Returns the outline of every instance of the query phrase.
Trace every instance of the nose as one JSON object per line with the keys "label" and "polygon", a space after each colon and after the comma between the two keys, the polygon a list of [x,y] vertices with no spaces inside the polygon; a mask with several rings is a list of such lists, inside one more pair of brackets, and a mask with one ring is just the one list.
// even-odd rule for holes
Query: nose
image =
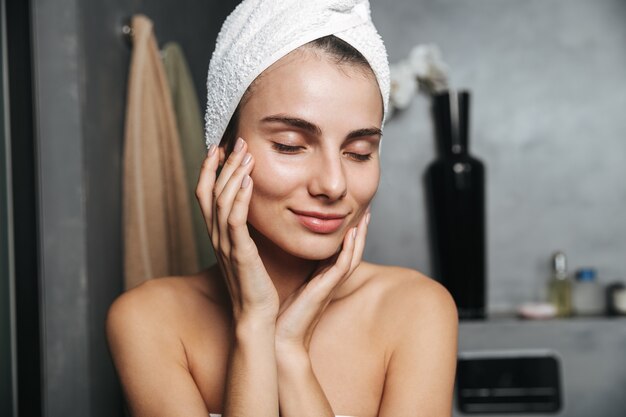
{"label": "nose", "polygon": [[327,155],[319,155],[318,162],[311,168],[310,172],[309,193],[315,197],[330,201],[334,201],[342,199],[346,195],[347,189],[347,182],[343,164],[341,159],[341,155]]}

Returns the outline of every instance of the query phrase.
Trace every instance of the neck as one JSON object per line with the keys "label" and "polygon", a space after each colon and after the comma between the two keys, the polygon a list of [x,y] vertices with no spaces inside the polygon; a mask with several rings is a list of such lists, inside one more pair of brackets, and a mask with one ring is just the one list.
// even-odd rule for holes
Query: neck
{"label": "neck", "polygon": [[261,259],[276,288],[281,303],[308,280],[320,261],[302,259],[286,252],[250,226],[250,233],[252,238],[257,246]]}

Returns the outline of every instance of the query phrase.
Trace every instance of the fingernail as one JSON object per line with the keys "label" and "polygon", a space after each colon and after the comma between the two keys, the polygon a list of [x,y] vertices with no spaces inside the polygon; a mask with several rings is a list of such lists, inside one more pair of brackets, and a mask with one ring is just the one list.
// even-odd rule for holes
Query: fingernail
{"label": "fingernail", "polygon": [[238,152],[242,150],[243,149],[244,141],[242,138],[238,138],[236,142],[235,146],[233,150],[234,152]]}
{"label": "fingernail", "polygon": [[214,155],[217,148],[217,145],[215,144],[211,144],[209,147],[208,152],[208,156],[212,156]]}
{"label": "fingernail", "polygon": [[357,234],[357,229],[355,226],[352,231],[352,238],[355,239]]}
{"label": "fingernail", "polygon": [[243,160],[241,164],[242,166],[246,166],[251,160],[252,159],[252,155],[249,153],[247,153]]}
{"label": "fingernail", "polygon": [[370,220],[371,216],[371,213],[368,212],[366,215],[365,221],[367,226],[368,225],[369,225]]}
{"label": "fingernail", "polygon": [[251,181],[251,177],[249,175],[245,175],[242,181],[241,188],[245,188],[249,185]]}

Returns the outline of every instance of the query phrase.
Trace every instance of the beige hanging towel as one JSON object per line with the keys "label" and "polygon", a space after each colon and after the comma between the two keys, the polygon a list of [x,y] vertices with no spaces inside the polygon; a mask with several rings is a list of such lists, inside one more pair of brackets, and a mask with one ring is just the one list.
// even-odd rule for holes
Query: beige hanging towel
{"label": "beige hanging towel", "polygon": [[170,92],[150,20],[141,14],[132,18],[133,44],[128,89],[124,152],[123,207],[125,282],[126,289],[132,288],[146,280],[155,277],[193,273],[198,270],[198,259],[192,224],[191,211],[180,144]]}

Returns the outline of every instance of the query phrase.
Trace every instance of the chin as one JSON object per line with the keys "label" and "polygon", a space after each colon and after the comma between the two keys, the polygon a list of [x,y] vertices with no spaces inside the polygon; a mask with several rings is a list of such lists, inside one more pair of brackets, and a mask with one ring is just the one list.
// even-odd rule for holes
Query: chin
{"label": "chin", "polygon": [[[309,242],[297,245],[291,248],[282,248],[284,250],[292,255],[302,259],[318,261],[328,259],[341,250],[342,239],[332,238],[326,236],[322,236],[321,239],[307,239]],[[324,240],[329,240],[326,242],[322,241]]]}
{"label": "chin", "polygon": [[297,237],[292,234],[281,233],[277,236],[272,236],[272,233],[265,234],[250,226],[251,232],[255,235],[254,239],[257,245],[262,245],[267,248],[273,246],[277,251],[281,251],[295,257],[306,260],[317,261],[328,259],[337,253],[341,248],[345,234],[348,230],[330,234],[317,234],[308,232],[298,233]]}

